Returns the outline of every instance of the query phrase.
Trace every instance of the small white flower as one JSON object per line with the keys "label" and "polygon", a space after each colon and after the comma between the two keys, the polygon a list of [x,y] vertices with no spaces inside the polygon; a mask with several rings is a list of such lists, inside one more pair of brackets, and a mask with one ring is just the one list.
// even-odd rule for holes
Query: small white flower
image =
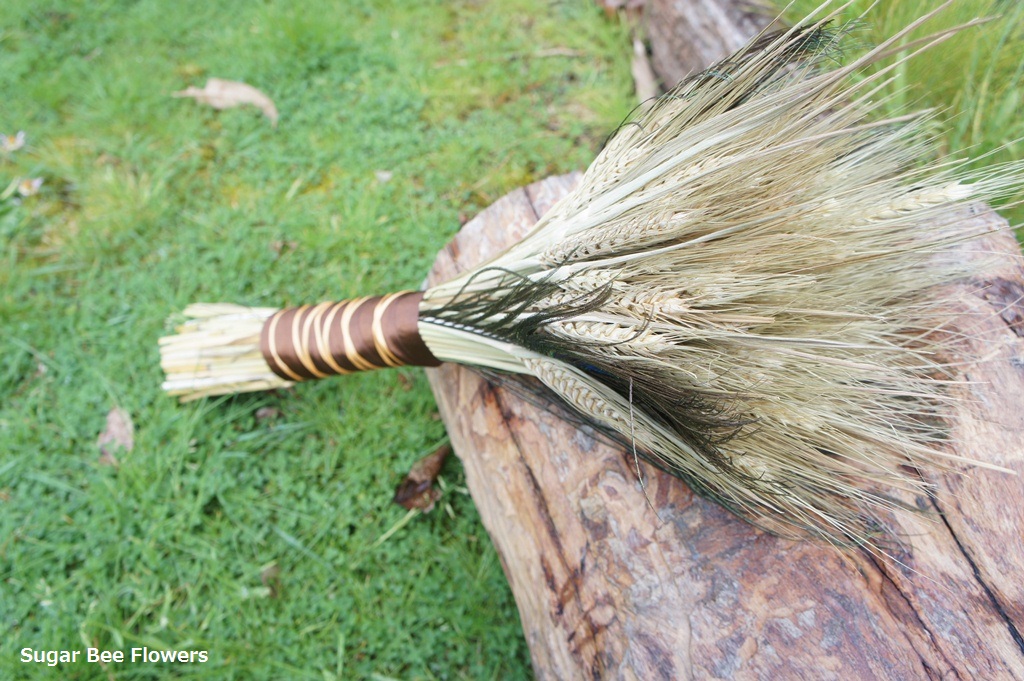
{"label": "small white flower", "polygon": [[25,131],[19,131],[14,135],[0,134],[0,148],[3,152],[10,153],[18,150],[25,146],[26,136]]}
{"label": "small white flower", "polygon": [[19,182],[17,190],[20,195],[24,197],[28,197],[37,194],[43,183],[43,178],[39,177],[40,178],[27,178],[23,179]]}

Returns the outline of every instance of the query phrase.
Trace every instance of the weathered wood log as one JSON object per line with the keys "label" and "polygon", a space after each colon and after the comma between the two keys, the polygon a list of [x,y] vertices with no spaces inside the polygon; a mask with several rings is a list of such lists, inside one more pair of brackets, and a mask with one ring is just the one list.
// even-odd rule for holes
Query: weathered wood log
{"label": "weathered wood log", "polygon": [[[931,513],[901,519],[907,544],[886,564],[859,553],[842,554],[824,545],[781,540],[758,531],[690,492],[679,480],[642,466],[642,488],[632,458],[594,435],[456,365],[427,371],[455,450],[465,466],[468,485],[510,581],[538,678],[905,679],[931,678],[1024,679],[1024,478],[975,468],[937,478],[937,499],[909,499]],[[957,287],[959,330],[963,331],[965,395],[952,424],[956,453],[1024,472],[1024,267],[1018,246],[997,215],[979,206],[963,216],[994,229],[984,249],[1006,256],[988,270],[986,281],[967,282]],[[506,196],[469,223],[438,257],[429,281],[438,282],[478,263],[520,237],[579,177],[551,178]],[[655,23],[679,25],[680,14],[717,12],[727,28],[729,13],[711,0],[652,0],[650,10],[670,12]],[[704,62],[722,56],[730,46],[711,56],[699,51]]]}
{"label": "weathered wood log", "polygon": [[[467,481],[512,586],[538,678],[890,678],[1024,678],[1024,586],[1024,478],[978,469],[936,480],[941,489],[929,516],[903,519],[908,548],[894,557],[903,565],[880,564],[861,554],[843,555],[821,544],[785,541],[757,531],[692,493],[678,480],[646,467],[644,492],[630,457],[583,430],[456,365],[428,372],[440,409],[467,476]],[[972,383],[953,424],[957,453],[1024,472],[1024,270],[1015,240],[1004,230],[989,236],[986,250],[1008,254],[1004,266],[992,270],[988,281],[966,283],[958,288],[967,355],[986,355],[963,369]],[[437,259],[430,280],[438,281],[483,259],[520,236],[579,176],[548,179],[504,197],[468,224]],[[963,217],[1002,230],[1006,225],[996,214],[982,209]]]}
{"label": "weathered wood log", "polygon": [[736,51],[772,21],[773,11],[762,3],[751,0],[645,0],[643,26],[650,42],[652,64],[663,85],[669,87],[693,72],[698,71]]}

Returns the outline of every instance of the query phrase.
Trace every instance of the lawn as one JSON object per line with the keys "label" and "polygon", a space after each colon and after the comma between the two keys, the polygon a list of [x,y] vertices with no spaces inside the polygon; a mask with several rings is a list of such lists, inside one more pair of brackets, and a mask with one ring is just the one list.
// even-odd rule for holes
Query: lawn
{"label": "lawn", "polygon": [[[277,305],[418,287],[437,252],[467,218],[518,185],[585,166],[633,102],[623,32],[588,2],[305,2],[5,2],[0,13],[0,133],[26,132],[26,147],[0,156],[0,191],[19,179],[43,178],[37,194],[22,197],[14,186],[0,205],[0,534],[0,678],[422,679],[528,677],[528,655],[511,594],[454,459],[442,471],[446,493],[438,509],[397,528],[407,512],[390,501],[395,487],[414,461],[446,438],[424,376],[418,369],[362,375],[290,391],[181,406],[161,393],[156,341],[172,314],[194,299]],[[20,649],[141,648],[209,650],[207,664],[25,665]],[[217,111],[169,94],[209,77],[246,81],[271,96],[281,113],[276,129],[254,108]],[[134,424],[134,447],[102,457],[97,440],[114,408],[126,410]]]}
{"label": "lawn", "polygon": [[[0,679],[510,679],[530,677],[528,653],[510,591],[454,459],[442,471],[443,498],[434,512],[412,517],[390,501],[395,487],[414,461],[446,439],[424,376],[414,368],[352,376],[277,393],[179,404],[161,393],[156,341],[175,312],[197,299],[274,306],[417,288],[437,252],[467,218],[517,186],[587,165],[608,133],[633,105],[625,31],[587,0],[214,2],[0,0],[0,133],[26,132],[25,147],[0,153],[0,599]],[[937,51],[930,61],[900,71],[898,104],[943,106],[945,149],[983,152],[1011,143],[996,159],[1021,155],[1021,11],[1005,0],[963,0],[958,14],[1010,13]],[[143,648],[209,651],[205,664],[22,664],[20,649]],[[171,94],[210,77],[244,81],[270,95],[281,114],[276,128],[253,107],[219,111]],[[131,449],[97,444],[111,410],[123,410],[133,422]],[[892,10],[877,24],[884,33],[899,21]],[[881,35],[864,28],[863,43]]]}

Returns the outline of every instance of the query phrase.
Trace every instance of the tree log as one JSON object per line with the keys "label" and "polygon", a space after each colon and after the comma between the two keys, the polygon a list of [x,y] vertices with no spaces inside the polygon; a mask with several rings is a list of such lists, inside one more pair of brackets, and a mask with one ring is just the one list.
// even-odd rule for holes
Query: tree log
{"label": "tree log", "polygon": [[[958,329],[964,333],[963,354],[964,394],[951,423],[955,453],[1018,471],[1017,476],[970,467],[934,480],[939,490],[935,499],[907,499],[931,513],[899,518],[907,542],[890,562],[877,561],[860,552],[843,553],[818,543],[786,541],[760,532],[692,493],[680,480],[643,466],[641,487],[632,458],[595,435],[461,367],[448,365],[427,372],[454,447],[466,470],[467,483],[509,578],[538,679],[703,679],[1024,678],[1024,471],[1024,259],[1004,220],[981,205],[963,215],[993,230],[983,249],[1002,256],[982,280],[956,286]],[[578,180],[578,174],[548,179],[507,195],[471,221],[439,255],[428,281],[437,283],[484,260],[518,238]],[[685,4],[654,1],[653,7]]]}
{"label": "tree log", "polygon": [[[900,518],[909,542],[893,563],[880,563],[861,553],[844,554],[817,543],[788,541],[764,534],[693,494],[681,481],[646,467],[642,489],[631,458],[598,437],[454,364],[428,372],[455,450],[465,466],[468,485],[496,547],[516,599],[538,679],[603,678],[676,679],[685,678],[952,678],[975,679],[1024,678],[1024,584],[1024,478],[980,469],[941,477],[938,498],[910,500],[931,507],[932,515]],[[968,282],[957,287],[961,329],[967,334],[965,355],[986,355],[964,368],[968,391],[953,424],[956,453],[1024,472],[1024,272],[1018,247],[998,215],[981,207],[963,217],[1000,231],[987,238],[986,251],[1008,254],[1002,267],[992,269],[986,282]],[[438,257],[430,278],[435,283],[477,263],[517,238],[579,178],[574,175],[548,179],[506,196],[470,222]]]}
{"label": "tree log", "polygon": [[698,71],[728,56],[744,45],[752,37],[771,23],[774,14],[765,5],[749,0],[647,0],[644,4],[644,27],[651,46],[652,65],[664,85],[669,87],[693,72]]}

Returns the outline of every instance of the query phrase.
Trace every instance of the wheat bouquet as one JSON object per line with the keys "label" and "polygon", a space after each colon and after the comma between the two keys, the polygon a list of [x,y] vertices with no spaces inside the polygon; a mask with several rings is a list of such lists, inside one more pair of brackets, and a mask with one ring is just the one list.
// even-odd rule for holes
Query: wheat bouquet
{"label": "wheat bouquet", "polygon": [[1021,185],[1020,166],[1000,166],[972,176],[961,161],[937,161],[920,113],[878,121],[874,116],[893,67],[866,68],[900,49],[907,59],[949,36],[949,32],[916,41],[906,38],[926,17],[850,64],[839,66],[834,58],[843,34],[826,15],[777,34],[763,34],[732,57],[685,81],[620,127],[571,193],[542,218],[526,237],[483,266],[429,290],[280,309],[197,303],[184,311],[188,320],[160,343],[166,391],[187,401],[205,396],[286,387],[296,382],[375,368],[455,362],[497,372],[532,375],[591,424],[618,438],[643,457],[749,521],[787,536],[817,536],[839,544],[872,543],[878,535],[878,517],[896,506],[894,491],[929,491],[916,470],[953,464],[941,443],[951,375],[942,350],[950,341],[941,284],[973,274],[954,253],[981,235],[956,219],[958,206],[1002,197]]}

